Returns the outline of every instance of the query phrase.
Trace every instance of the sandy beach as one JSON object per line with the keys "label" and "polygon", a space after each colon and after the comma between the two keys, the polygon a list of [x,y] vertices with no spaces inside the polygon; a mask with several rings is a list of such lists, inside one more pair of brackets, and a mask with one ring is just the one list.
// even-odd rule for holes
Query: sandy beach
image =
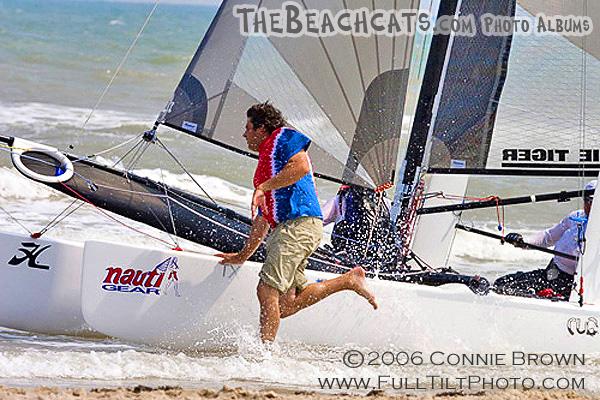
{"label": "sandy beach", "polygon": [[304,391],[287,391],[275,390],[253,391],[240,388],[233,388],[225,387],[221,390],[203,389],[188,390],[176,387],[151,388],[143,386],[138,386],[131,388],[105,389],[65,389],[41,387],[37,388],[22,388],[0,387],[0,399],[21,399],[25,400],[66,399],[143,399],[148,400],[171,399],[184,399],[188,400],[201,399],[251,399],[255,400],[266,399],[296,400],[311,399],[327,400],[341,397],[348,399],[377,398],[382,400],[391,399],[403,400],[408,399],[436,399],[443,400],[450,399],[507,400],[527,399],[531,400],[586,399],[600,399],[600,395],[595,395],[583,392],[563,391],[517,391],[513,390],[501,391],[473,392],[469,393],[457,392],[417,394],[404,394],[392,395],[381,392],[372,392],[365,395],[337,394],[326,394]]}

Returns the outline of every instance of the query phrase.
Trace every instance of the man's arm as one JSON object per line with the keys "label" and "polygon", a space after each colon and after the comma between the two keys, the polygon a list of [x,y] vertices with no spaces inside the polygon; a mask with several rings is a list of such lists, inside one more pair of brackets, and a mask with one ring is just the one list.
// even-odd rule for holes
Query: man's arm
{"label": "man's arm", "polygon": [[301,151],[292,157],[280,172],[274,177],[266,181],[257,187],[254,193],[252,203],[252,216],[254,217],[259,206],[260,207],[265,208],[266,204],[265,197],[265,192],[279,189],[290,186],[298,181],[311,171],[310,162],[306,151]]}
{"label": "man's arm", "polygon": [[323,219],[323,225],[326,226],[329,224],[334,223],[341,215],[340,204],[340,196],[336,195],[331,199],[322,207]]}
{"label": "man's arm", "polygon": [[232,253],[218,254],[215,256],[223,258],[220,264],[230,264],[237,265],[242,264],[246,261],[253,255],[260,245],[262,241],[269,231],[269,225],[266,219],[262,216],[257,216],[253,221],[250,234],[242,250],[237,253]]}
{"label": "man's arm", "polygon": [[569,228],[569,215],[559,223],[551,228],[537,233],[527,237],[526,240],[528,243],[539,246],[548,248],[554,246],[562,236]]}
{"label": "man's arm", "polygon": [[306,151],[301,151],[293,156],[279,173],[274,177],[259,185],[257,189],[264,191],[270,191],[282,188],[287,187],[297,182],[301,179],[308,173],[311,171],[310,164]]}

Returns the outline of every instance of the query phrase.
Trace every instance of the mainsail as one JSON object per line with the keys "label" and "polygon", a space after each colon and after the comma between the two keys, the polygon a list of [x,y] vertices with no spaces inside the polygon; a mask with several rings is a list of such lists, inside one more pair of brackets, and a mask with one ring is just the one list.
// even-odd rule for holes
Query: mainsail
{"label": "mainsail", "polygon": [[[249,152],[242,136],[246,109],[255,103],[269,100],[284,112],[289,124],[311,137],[313,144],[310,151],[316,176],[336,181],[374,188],[393,182],[396,163],[414,39],[407,34],[394,37],[374,35],[367,37],[340,35],[325,37],[302,36],[293,38],[245,36],[240,33],[239,21],[233,12],[234,7],[241,4],[280,10],[281,2],[277,0],[233,0],[224,2],[179,85],[172,101],[158,122],[246,155],[256,156]],[[334,14],[344,9],[392,10],[415,9],[420,4],[417,0],[307,0],[298,3],[311,10],[329,10]]]}
{"label": "mainsail", "polygon": [[[600,95],[597,79],[600,74],[600,48],[597,30],[588,36],[569,36],[551,32],[539,33],[537,18],[533,18],[525,9],[535,14],[600,17],[600,6],[594,2],[580,1],[525,1],[518,1],[524,8],[516,7],[516,17],[529,19],[535,32],[510,36],[484,36],[473,38],[457,37],[454,42],[431,134],[429,163],[429,172],[440,173],[577,176],[584,174],[596,175],[600,169],[600,105],[596,100]],[[461,13],[477,12],[477,9],[464,9],[492,2],[462,2]],[[512,1],[499,1],[494,3],[510,10]],[[477,60],[478,64],[471,65],[470,60]]]}
{"label": "mainsail", "polygon": [[[599,21],[594,18],[600,16],[600,2],[584,0],[571,0],[567,1],[561,0],[519,0],[519,4],[532,15],[544,14],[550,16],[554,15],[569,16],[588,16],[592,18],[593,22]],[[584,50],[597,59],[600,59],[600,31],[596,26],[588,35],[580,36],[567,36],[566,39],[579,48]]]}

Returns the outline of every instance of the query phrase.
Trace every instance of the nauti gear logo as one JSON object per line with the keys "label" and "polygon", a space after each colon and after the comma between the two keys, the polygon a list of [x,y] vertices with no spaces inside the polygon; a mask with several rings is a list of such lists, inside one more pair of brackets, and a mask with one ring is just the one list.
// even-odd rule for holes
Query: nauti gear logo
{"label": "nauti gear logo", "polygon": [[106,269],[106,275],[102,287],[103,290],[111,292],[132,293],[147,295],[167,295],[171,287],[175,297],[181,297],[178,274],[179,269],[177,257],[170,257],[160,263],[151,270],[147,271],[137,269],[111,266]]}

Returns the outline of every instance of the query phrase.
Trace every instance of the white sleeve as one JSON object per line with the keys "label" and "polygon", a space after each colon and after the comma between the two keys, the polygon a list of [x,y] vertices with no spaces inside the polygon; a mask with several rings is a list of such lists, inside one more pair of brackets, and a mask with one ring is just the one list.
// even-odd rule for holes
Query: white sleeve
{"label": "white sleeve", "polygon": [[329,224],[333,223],[341,216],[341,212],[339,202],[339,196],[336,195],[331,199],[322,207],[323,219],[323,223],[325,226]]}
{"label": "white sleeve", "polygon": [[553,227],[549,229],[536,233],[525,238],[525,242],[538,246],[544,247],[548,248],[553,246],[562,236],[569,228],[569,216],[567,216],[559,223]]}

